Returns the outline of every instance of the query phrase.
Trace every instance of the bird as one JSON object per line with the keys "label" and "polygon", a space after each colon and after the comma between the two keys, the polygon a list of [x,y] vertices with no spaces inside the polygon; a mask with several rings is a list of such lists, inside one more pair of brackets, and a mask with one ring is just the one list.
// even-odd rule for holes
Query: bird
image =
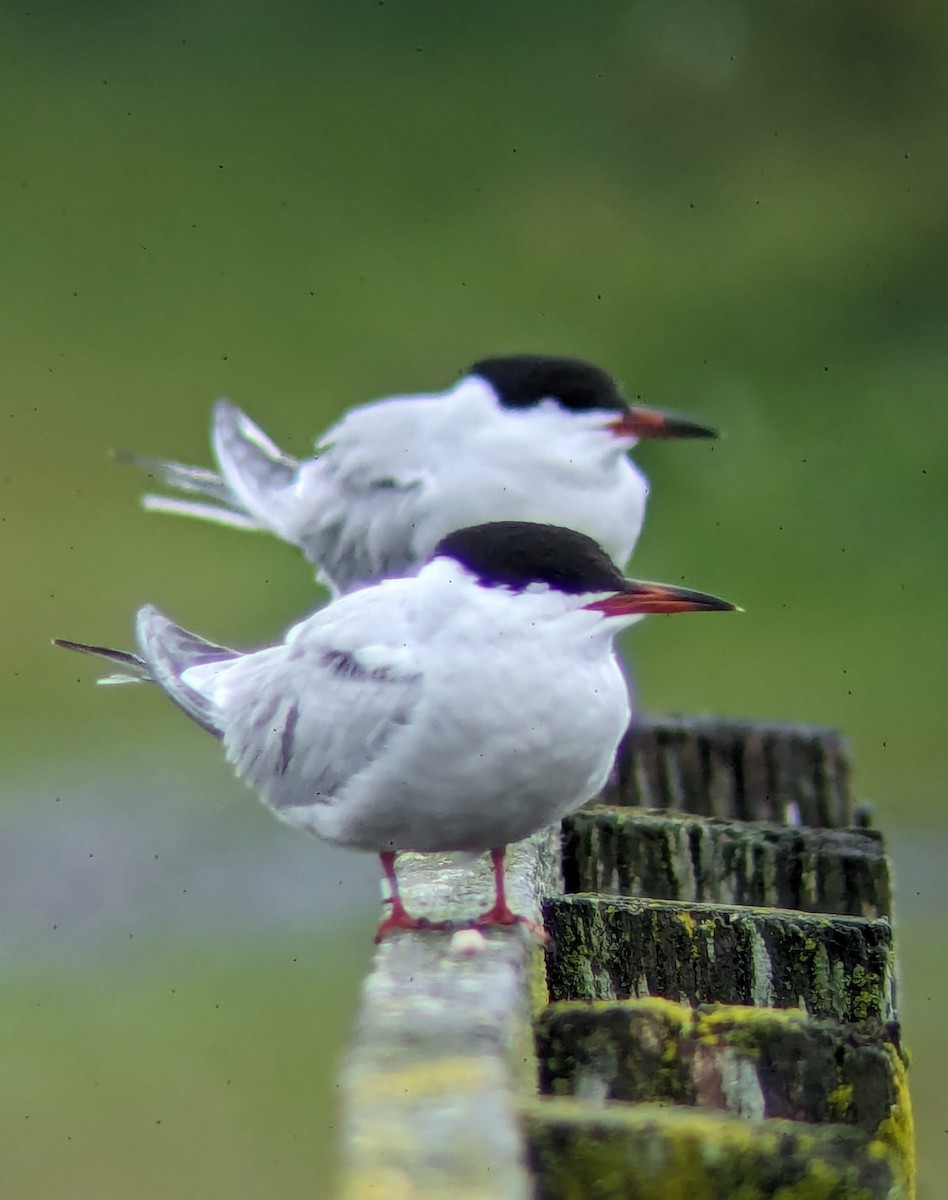
{"label": "bird", "polygon": [[141,500],[147,510],[192,516],[243,529],[268,531],[300,548],[316,569],[317,577],[337,596],[409,571],[426,559],[443,536],[456,529],[497,520],[522,520],[563,525],[593,536],[620,567],[627,563],[643,524],[649,483],[627,454],[641,438],[715,438],[712,428],[649,406],[628,403],[608,372],[577,359],[527,354],[481,359],[455,385],[440,393],[395,396],[355,407],[317,441],[315,457],[300,460],[286,455],[233,403],[221,398],[212,411],[212,442],[217,471],[129,453],[118,455],[189,498],[147,494]]}
{"label": "bird", "polygon": [[279,818],[328,842],[378,853],[391,888],[391,908],[375,937],[431,924],[408,914],[399,893],[395,864],[398,851],[491,853],[495,903],[472,924],[479,927],[530,923],[508,907],[504,885],[504,848],[573,811],[603,788],[632,712],[627,687],[612,645],[618,632],[647,614],[735,609],[728,601],[686,588],[627,579],[599,545],[577,530],[525,522],[493,522],[446,534],[417,574],[385,581],[332,601],[290,629],[282,642],[247,654],[224,648],[182,629],[150,605],[136,615],[137,654],[58,639],[57,645],[105,657],[122,669],[112,680],[151,679],[191,719],[222,741],[228,761]]}

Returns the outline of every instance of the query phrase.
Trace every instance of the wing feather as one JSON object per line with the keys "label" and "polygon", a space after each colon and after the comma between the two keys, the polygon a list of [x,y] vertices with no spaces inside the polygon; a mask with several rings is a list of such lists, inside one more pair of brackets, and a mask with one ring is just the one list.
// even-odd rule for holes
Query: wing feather
{"label": "wing feather", "polygon": [[227,756],[239,774],[275,809],[335,803],[349,782],[380,756],[412,719],[424,683],[399,614],[372,589],[339,602],[329,620],[322,612],[293,629],[283,645],[242,657],[221,669],[220,664],[194,667],[184,675],[188,686],[208,697],[218,715]]}

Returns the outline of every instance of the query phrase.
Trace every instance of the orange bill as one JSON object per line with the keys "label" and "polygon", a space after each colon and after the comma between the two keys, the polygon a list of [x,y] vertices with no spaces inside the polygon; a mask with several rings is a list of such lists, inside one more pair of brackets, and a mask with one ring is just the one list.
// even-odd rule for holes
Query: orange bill
{"label": "orange bill", "polygon": [[697,611],[741,611],[736,605],[707,593],[665,584],[629,580],[627,588],[586,605],[587,609],[601,612],[608,616],[640,615]]}

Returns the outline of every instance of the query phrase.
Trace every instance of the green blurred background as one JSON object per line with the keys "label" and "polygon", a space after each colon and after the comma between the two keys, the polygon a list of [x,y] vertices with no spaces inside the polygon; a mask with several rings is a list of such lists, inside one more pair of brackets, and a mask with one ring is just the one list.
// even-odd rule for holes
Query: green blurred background
{"label": "green blurred background", "polygon": [[392,392],[442,388],[480,355],[535,350],[581,355],[612,369],[634,396],[691,413],[728,432],[717,445],[648,445],[638,454],[655,488],[634,572],[714,590],[746,606],[744,617],[652,621],[629,637],[639,702],[647,708],[797,719],[843,727],[855,746],[860,797],[872,800],[896,853],[906,1039],[913,1049],[923,1197],[935,1200],[948,1162],[945,905],[944,676],[948,206],[948,23],[939,5],[918,3],[557,2],[176,3],[5,6],[0,68],[1,392],[0,546],[5,567],[0,865],[0,1097],[5,1195],[50,1198],[260,1197],[321,1195],[334,1168],[335,1075],[369,953],[377,895],[374,864],[284,831],[228,773],[214,744],[154,694],[95,690],[89,665],[50,650],[50,635],[127,645],[134,608],[148,600],[212,639],[249,646],[272,637],[316,601],[309,571],[288,549],[264,539],[140,513],[141,477],[106,460],[111,446],[206,462],[209,404],[226,393],[296,454],[348,405]]}

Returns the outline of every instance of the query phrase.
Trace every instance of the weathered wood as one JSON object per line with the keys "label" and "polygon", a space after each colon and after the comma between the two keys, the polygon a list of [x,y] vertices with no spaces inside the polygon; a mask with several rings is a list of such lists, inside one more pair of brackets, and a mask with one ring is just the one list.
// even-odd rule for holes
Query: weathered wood
{"label": "weathered wood", "polygon": [[[536,1089],[536,1070],[531,1021],[546,1000],[542,949],[523,929],[513,927],[482,934],[475,931],[403,933],[382,942],[363,987],[352,1047],[342,1077],[346,1200],[375,1200],[380,1196],[415,1200],[526,1200],[534,1195],[516,1115],[521,1098]],[[443,856],[404,855],[398,861],[400,883],[409,910],[434,919],[469,920],[489,905],[491,890],[488,872]],[[549,830],[511,849],[507,883],[514,907],[539,921],[539,898],[558,883],[557,831]]]}
{"label": "weathered wood", "polygon": [[[904,1067],[894,1032],[894,970],[888,921],[891,897],[887,866],[878,834],[851,829],[848,763],[842,740],[826,731],[790,726],[681,719],[648,723],[627,744],[612,791],[621,806],[588,810],[511,850],[508,881],[512,907],[545,923],[552,940],[546,956],[521,928],[480,933],[462,926],[491,902],[490,872],[449,856],[402,855],[397,866],[408,910],[456,928],[397,934],[380,947],[362,993],[357,1025],[342,1080],[344,1200],[534,1200],[672,1200],[912,1200],[912,1127]],[[537,1099],[538,1051],[544,1089],[569,1095]],[[643,803],[678,810],[659,814],[629,806]],[[564,844],[567,891],[564,896],[560,850]]]}
{"label": "weathered wood", "polygon": [[720,1113],[653,1105],[596,1107],[568,1099],[549,1099],[533,1103],[525,1117],[538,1200],[673,1200],[763,1200],[911,1200],[911,1186],[884,1145],[851,1128],[838,1125],[815,1126],[780,1120],[750,1121]]}
{"label": "weathered wood", "polygon": [[896,1136],[911,1114],[897,1024],[868,1021],[850,1025],[809,1018],[798,1011],[715,1005],[692,1007],[652,998],[634,1001],[551,1004],[536,1024],[541,1091],[553,1095],[573,1095],[585,1100],[677,1104],[727,1111],[749,1119],[780,1118],[806,1122],[847,1124],[904,1152]]}
{"label": "weathered wood", "polygon": [[881,834],[872,830],[813,829],[758,822],[738,822],[637,809],[598,806],[575,813],[563,823],[563,872],[567,892],[591,892],[690,901],[777,907],[867,917],[891,915],[891,882]]}
{"label": "weathered wood", "polygon": [[674,810],[729,819],[758,820],[818,827],[847,827],[854,824],[848,753],[844,739],[833,730],[797,725],[687,717],[643,718],[627,733],[619,752],[614,780],[601,799],[610,804]]}
{"label": "weathered wood", "polygon": [[582,895],[549,898],[544,904],[545,923],[553,941],[546,960],[551,1000],[620,999],[654,995],[690,1004],[716,1003],[803,1008],[812,1015],[846,1021],[894,1018],[894,963],[889,922],[812,915],[780,910]]}

